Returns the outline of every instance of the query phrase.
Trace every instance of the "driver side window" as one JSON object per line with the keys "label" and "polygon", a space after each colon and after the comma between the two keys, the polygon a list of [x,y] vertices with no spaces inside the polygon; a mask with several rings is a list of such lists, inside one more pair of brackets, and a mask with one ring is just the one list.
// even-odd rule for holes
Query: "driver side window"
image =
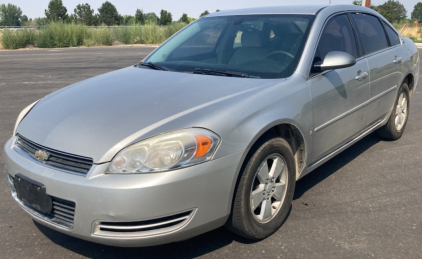
{"label": "driver side window", "polygon": [[[347,14],[341,14],[330,19],[324,28],[322,33],[314,56],[313,65],[317,62],[322,62],[327,54],[332,51],[340,51],[348,53],[356,58],[358,57],[357,51],[357,47],[355,37],[349,20]],[[320,72],[319,69],[312,67],[311,72],[311,76]]]}

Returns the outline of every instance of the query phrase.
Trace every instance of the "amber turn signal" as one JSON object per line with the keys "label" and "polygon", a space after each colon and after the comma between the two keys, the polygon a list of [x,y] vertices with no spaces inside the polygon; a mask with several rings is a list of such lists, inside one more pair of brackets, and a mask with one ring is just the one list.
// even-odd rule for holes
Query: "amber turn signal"
{"label": "amber turn signal", "polygon": [[211,147],[212,144],[212,140],[209,138],[205,136],[201,135],[196,135],[198,136],[195,136],[197,143],[197,149],[196,153],[194,157],[201,157],[207,153]]}

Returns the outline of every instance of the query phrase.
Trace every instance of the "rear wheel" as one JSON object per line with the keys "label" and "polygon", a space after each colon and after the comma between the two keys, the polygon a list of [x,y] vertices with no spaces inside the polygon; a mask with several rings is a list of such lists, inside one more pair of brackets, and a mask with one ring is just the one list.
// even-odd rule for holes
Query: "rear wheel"
{"label": "rear wheel", "polygon": [[235,196],[232,213],[226,225],[232,231],[244,237],[255,240],[266,238],[277,230],[283,223],[289,211],[294,192],[295,184],[295,167],[293,153],[289,145],[284,139],[278,137],[274,137],[262,142],[261,146],[257,147],[244,168]]}
{"label": "rear wheel", "polygon": [[394,107],[387,124],[382,127],[377,131],[379,136],[386,139],[393,140],[397,140],[402,136],[406,126],[409,114],[409,90],[407,84],[403,83],[399,90],[398,95],[395,102]]}

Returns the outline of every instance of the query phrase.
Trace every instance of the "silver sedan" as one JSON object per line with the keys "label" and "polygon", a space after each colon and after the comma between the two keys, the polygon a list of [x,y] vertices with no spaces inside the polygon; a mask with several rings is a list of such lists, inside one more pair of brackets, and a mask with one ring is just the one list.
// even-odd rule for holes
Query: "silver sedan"
{"label": "silver sedan", "polygon": [[395,140],[402,136],[408,119],[410,98],[415,91],[419,75],[419,55],[412,41],[399,35],[392,25],[375,11],[354,5],[276,7],[223,11],[209,15],[187,26],[163,44],[139,64],[80,82],[53,93],[25,108],[18,117],[13,135],[4,147],[5,166],[13,196],[19,205],[37,221],[60,232],[91,241],[116,246],[149,246],[187,239],[224,225],[237,234],[255,240],[266,238],[277,230],[285,220],[291,205],[296,181],[371,132],[376,131],[385,139]]}

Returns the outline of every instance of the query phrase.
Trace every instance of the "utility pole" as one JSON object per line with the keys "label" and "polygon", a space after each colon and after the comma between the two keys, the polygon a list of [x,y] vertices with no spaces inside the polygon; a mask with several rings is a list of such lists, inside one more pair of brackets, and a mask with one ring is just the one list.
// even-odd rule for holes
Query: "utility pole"
{"label": "utility pole", "polygon": [[371,4],[371,0],[362,0],[362,6],[369,8],[370,8]]}
{"label": "utility pole", "polygon": [[329,4],[331,5],[331,0],[329,0]]}

